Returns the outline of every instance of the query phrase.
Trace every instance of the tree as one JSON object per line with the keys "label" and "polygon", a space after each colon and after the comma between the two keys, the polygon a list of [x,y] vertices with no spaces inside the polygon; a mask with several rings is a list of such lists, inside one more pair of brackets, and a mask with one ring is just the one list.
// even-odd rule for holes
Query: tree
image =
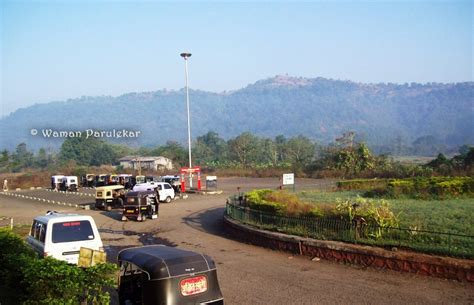
{"label": "tree", "polygon": [[75,161],[79,165],[99,166],[103,164],[111,164],[117,162],[117,156],[111,145],[100,139],[92,137],[87,138],[85,137],[78,137],[74,138],[67,138],[63,143],[61,147],[59,157],[62,162],[66,162],[71,160]]}
{"label": "tree", "polygon": [[206,134],[197,138],[194,146],[193,150],[196,160],[203,163],[214,161],[218,161],[217,162],[226,160],[227,156],[227,144],[224,139],[220,138],[216,132],[211,131]]}
{"label": "tree", "polygon": [[38,152],[34,162],[36,168],[37,167],[38,167],[42,169],[46,168],[51,161],[51,156],[48,156],[45,149],[44,148],[40,148],[40,149]]}
{"label": "tree", "polygon": [[312,162],[314,158],[315,154],[315,144],[311,142],[311,140],[306,137],[300,135],[300,136],[292,138],[288,140],[285,146],[285,154],[289,162],[291,162],[295,166],[299,168],[306,166]]}
{"label": "tree", "polygon": [[10,160],[10,156],[8,150],[4,149],[6,150],[1,151],[0,154],[0,169],[4,170],[8,168]]}
{"label": "tree", "polygon": [[33,165],[33,153],[29,151],[28,152],[27,146],[25,143],[21,143],[17,145],[15,152],[13,155],[13,171],[19,171],[24,168],[29,167]]}
{"label": "tree", "polygon": [[259,141],[257,137],[252,134],[248,132],[245,132],[237,137],[228,141],[229,150],[230,156],[236,158],[240,164],[244,166],[248,166],[253,163],[258,159],[258,147]]}
{"label": "tree", "polygon": [[172,160],[176,163],[181,166],[183,166],[188,163],[188,153],[182,145],[175,141],[167,141],[166,145],[158,147],[159,148],[152,150],[153,154],[166,157]]}

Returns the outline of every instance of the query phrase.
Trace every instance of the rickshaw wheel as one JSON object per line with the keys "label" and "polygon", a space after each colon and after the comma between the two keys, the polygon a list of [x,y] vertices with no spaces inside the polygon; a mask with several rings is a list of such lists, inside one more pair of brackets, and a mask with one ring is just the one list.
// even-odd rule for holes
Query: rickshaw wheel
{"label": "rickshaw wheel", "polygon": [[168,197],[166,197],[165,201],[166,203],[170,203],[172,199],[171,198],[169,195]]}
{"label": "rickshaw wheel", "polygon": [[147,218],[145,214],[142,214],[141,217],[141,222],[145,222]]}
{"label": "rickshaw wheel", "polygon": [[106,205],[106,209],[107,211],[111,211],[112,210],[112,206],[110,205]]}

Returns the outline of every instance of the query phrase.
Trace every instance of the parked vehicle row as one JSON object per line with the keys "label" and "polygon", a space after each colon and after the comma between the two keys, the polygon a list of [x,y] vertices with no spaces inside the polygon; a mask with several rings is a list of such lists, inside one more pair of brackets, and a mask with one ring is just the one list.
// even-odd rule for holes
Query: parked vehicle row
{"label": "parked vehicle row", "polygon": [[157,176],[149,176],[139,175],[135,176],[128,174],[102,174],[98,175],[92,174],[88,174],[80,178],[82,188],[83,187],[97,187],[113,185],[123,185],[125,189],[132,189],[135,185],[140,184],[152,182],[166,182],[170,184],[174,189],[176,193],[180,193],[181,189],[180,177],[175,175]]}
{"label": "parked vehicle row", "polygon": [[110,211],[114,208],[121,208],[123,212],[122,220],[134,219],[138,221],[144,221],[149,218],[154,219],[158,218],[159,204],[161,202],[170,203],[175,197],[175,193],[170,184],[163,182],[152,182],[136,184],[131,191],[126,192],[124,186],[120,185],[113,185],[98,187],[96,189],[96,193],[95,208]]}

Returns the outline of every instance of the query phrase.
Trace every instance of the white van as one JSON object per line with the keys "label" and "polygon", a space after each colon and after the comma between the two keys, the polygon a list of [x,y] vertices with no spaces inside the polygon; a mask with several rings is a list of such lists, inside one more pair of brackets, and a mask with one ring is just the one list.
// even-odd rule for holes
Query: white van
{"label": "white van", "polygon": [[30,233],[26,241],[41,257],[51,256],[59,260],[63,260],[71,264],[77,264],[81,247],[92,249],[98,251],[104,251],[103,246],[96,224],[91,216],[74,214],[65,214],[54,212],[49,212],[45,215],[36,217],[33,221]]}
{"label": "white van", "polygon": [[173,188],[169,183],[163,182],[157,182],[151,181],[153,182],[149,182],[137,184],[133,187],[133,191],[144,191],[153,190],[157,192],[159,197],[159,201],[164,201],[162,202],[170,203],[175,197],[175,192]]}

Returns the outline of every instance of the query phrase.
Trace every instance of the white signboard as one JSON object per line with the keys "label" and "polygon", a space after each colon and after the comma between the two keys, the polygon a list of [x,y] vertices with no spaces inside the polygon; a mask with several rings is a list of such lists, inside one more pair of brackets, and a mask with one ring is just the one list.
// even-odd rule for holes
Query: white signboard
{"label": "white signboard", "polygon": [[283,174],[283,185],[293,185],[294,183],[294,173],[291,173],[287,174]]}

